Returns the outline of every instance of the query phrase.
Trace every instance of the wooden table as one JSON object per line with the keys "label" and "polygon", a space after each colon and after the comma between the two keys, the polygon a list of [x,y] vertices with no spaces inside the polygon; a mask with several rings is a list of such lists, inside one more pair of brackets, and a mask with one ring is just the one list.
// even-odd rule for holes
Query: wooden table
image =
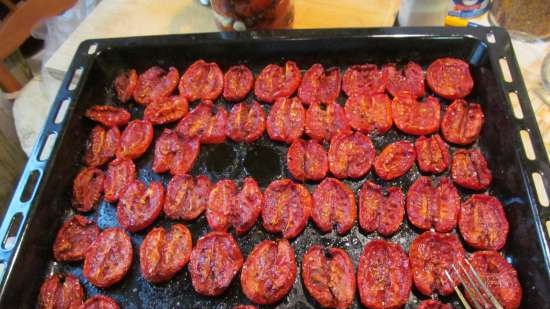
{"label": "wooden table", "polygon": [[[47,71],[58,79],[62,79],[80,42],[90,38],[100,38],[151,35],[192,33],[211,32],[217,31],[210,8],[200,5],[198,0],[164,0],[160,2],[147,0],[107,0],[101,2],[95,9],[79,26],[53,55],[46,64]],[[302,29],[307,28],[382,27],[392,26],[401,0],[341,0],[337,1],[329,0],[295,0],[295,17],[294,28]]]}

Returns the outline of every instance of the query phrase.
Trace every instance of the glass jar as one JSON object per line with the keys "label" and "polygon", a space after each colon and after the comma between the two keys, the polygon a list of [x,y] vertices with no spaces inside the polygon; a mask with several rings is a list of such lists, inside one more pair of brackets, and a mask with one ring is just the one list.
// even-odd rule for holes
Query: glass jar
{"label": "glass jar", "polygon": [[283,29],[292,27],[294,19],[294,5],[293,0],[211,0],[211,4],[213,9],[215,21],[221,31],[243,31],[249,29]]}
{"label": "glass jar", "polygon": [[492,24],[506,28],[509,30],[513,30],[529,34],[544,40],[550,39],[550,4],[549,0],[494,0],[492,7],[489,14],[489,20]]}

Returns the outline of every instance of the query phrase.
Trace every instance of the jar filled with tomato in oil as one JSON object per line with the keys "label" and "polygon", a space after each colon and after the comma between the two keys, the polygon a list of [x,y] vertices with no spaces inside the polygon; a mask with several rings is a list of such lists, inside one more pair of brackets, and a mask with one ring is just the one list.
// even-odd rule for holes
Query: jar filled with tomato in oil
{"label": "jar filled with tomato in oil", "polygon": [[294,5],[293,0],[211,0],[211,4],[213,9],[215,22],[222,31],[243,31],[249,29],[283,29],[292,27],[294,16]]}

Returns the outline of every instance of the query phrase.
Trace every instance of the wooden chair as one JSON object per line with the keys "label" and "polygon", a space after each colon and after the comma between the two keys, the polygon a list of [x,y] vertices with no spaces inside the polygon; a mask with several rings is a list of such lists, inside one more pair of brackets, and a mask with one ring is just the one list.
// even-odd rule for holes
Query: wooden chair
{"label": "wooden chair", "polygon": [[0,27],[0,87],[7,93],[15,92],[21,89],[22,86],[6,67],[3,63],[6,58],[19,48],[19,47],[31,34],[31,30],[46,18],[56,16],[74,5],[77,0],[26,0],[16,4],[11,0],[0,0],[0,2],[10,10],[10,14],[1,22]]}

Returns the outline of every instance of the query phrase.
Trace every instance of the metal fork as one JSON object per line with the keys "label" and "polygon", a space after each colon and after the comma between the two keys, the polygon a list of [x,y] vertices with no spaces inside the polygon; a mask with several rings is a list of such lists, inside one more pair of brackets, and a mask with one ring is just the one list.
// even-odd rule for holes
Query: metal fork
{"label": "metal fork", "polygon": [[491,304],[495,309],[503,309],[503,308],[489,289],[467,259],[460,261],[455,265],[451,265],[451,268],[463,286],[471,301],[472,305],[468,302],[459,288],[454,282],[449,271],[445,269],[445,275],[452,285],[456,293],[463,305],[466,309],[473,309],[471,308],[480,309],[490,308]]}

